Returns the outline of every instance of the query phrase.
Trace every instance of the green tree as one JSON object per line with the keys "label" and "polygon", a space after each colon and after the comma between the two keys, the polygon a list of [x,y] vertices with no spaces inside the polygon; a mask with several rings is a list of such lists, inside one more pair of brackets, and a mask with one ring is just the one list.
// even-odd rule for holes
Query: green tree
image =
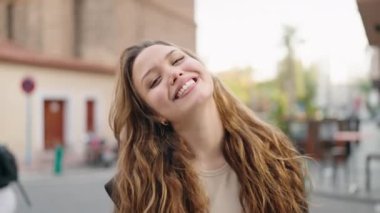
{"label": "green tree", "polygon": [[317,110],[314,100],[315,100],[317,82],[316,80],[318,76],[318,67],[315,65],[311,65],[311,66],[303,70],[303,76],[305,84],[305,92],[304,96],[300,97],[299,101],[304,104],[305,108],[305,112],[308,118],[314,118]]}
{"label": "green tree", "polygon": [[250,106],[252,99],[253,79],[252,75],[254,70],[250,67],[245,67],[243,68],[235,68],[219,73],[218,72],[218,76],[225,85],[241,100],[246,104]]}
{"label": "green tree", "polygon": [[[275,79],[255,84],[253,96],[255,101],[253,109],[258,109],[273,123],[280,127],[283,131],[287,132],[287,119],[293,118],[301,115],[310,118],[314,117],[316,110],[314,102],[316,90],[316,81],[318,73],[317,66],[304,67],[300,60],[295,57],[295,45],[301,42],[297,37],[295,28],[287,26],[284,29],[283,43],[287,51],[285,56],[278,64],[278,71]],[[266,104],[268,102],[271,104]]]}
{"label": "green tree", "polygon": [[[275,79],[255,84],[254,91],[255,108],[254,106],[255,112],[259,107],[263,115],[263,117],[280,128],[284,131],[287,132],[286,118],[285,113],[288,109],[287,98],[284,92],[279,87],[276,79]],[[263,108],[262,105],[266,105]]]}
{"label": "green tree", "polygon": [[295,54],[295,49],[296,45],[302,42],[297,36],[297,32],[295,28],[291,26],[284,26],[284,32],[282,40],[283,40],[283,44],[286,50],[286,54],[284,58],[279,62],[278,66],[278,70],[277,81],[281,90],[285,92],[287,108],[287,110],[283,112],[287,116],[293,116],[295,112],[298,100],[304,98],[305,94],[305,85],[303,76],[302,71],[303,70],[302,63],[296,59]]}

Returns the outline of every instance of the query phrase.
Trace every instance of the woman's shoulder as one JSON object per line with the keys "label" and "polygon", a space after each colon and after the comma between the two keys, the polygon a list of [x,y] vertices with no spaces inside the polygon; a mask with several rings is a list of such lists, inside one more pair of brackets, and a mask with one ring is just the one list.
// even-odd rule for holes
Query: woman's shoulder
{"label": "woman's shoulder", "polygon": [[115,177],[111,178],[104,186],[104,187],[107,193],[111,199],[114,203],[115,204],[116,204],[114,196],[115,191],[114,189],[115,181]]}

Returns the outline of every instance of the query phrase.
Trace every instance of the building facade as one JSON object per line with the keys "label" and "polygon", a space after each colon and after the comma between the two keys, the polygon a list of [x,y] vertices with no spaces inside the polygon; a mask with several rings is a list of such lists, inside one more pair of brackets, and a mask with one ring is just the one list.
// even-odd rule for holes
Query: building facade
{"label": "building facade", "polygon": [[357,0],[358,7],[363,23],[365,31],[367,36],[368,42],[372,49],[372,54],[373,52],[371,63],[371,77],[373,84],[378,90],[380,93],[380,11],[380,1],[376,0]]}
{"label": "building facade", "polygon": [[195,51],[195,32],[196,26],[194,20],[194,0],[188,0],[113,0],[109,1],[99,0],[2,0],[0,4],[0,37],[7,38],[24,47],[39,52],[60,57],[72,57],[98,61],[112,65],[116,62],[121,51],[126,47],[137,42],[148,39],[160,39],[172,42],[189,49]]}
{"label": "building facade", "polygon": [[[58,144],[64,145],[66,154],[79,161],[83,160],[89,133],[94,133],[110,142],[115,143],[108,121],[108,115],[113,97],[119,55],[125,47],[143,40],[166,40],[195,51],[195,43],[194,0],[114,0],[110,1],[94,0],[5,0],[0,3],[0,143],[5,143],[14,151],[20,162],[28,162],[33,165],[48,160],[51,164],[54,147]],[[31,78],[35,83],[35,89],[30,95],[26,95],[21,88],[22,81],[26,78]]]}

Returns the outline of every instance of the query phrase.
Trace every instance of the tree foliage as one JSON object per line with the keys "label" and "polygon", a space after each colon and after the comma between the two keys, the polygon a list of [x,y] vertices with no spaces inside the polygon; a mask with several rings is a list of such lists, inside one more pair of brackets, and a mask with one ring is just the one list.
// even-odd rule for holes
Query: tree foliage
{"label": "tree foliage", "polygon": [[252,95],[253,83],[254,85],[252,74],[253,76],[253,69],[250,67],[246,67],[242,68],[235,68],[219,73],[218,76],[222,81],[225,85],[226,84],[235,95],[246,104],[249,105],[252,103]]}

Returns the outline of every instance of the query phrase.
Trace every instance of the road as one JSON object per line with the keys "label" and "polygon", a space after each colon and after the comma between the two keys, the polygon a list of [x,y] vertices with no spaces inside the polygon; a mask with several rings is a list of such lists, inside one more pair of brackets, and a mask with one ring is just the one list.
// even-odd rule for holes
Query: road
{"label": "road", "polygon": [[[112,212],[114,206],[106,193],[103,186],[106,181],[110,179],[116,170],[112,169],[86,169],[79,169],[65,173],[60,176],[55,176],[51,174],[44,174],[21,177],[23,183],[33,203],[31,208],[27,207],[25,203],[21,198],[17,188],[18,198],[18,213],[88,213],[101,213]],[[377,206],[378,211],[376,211],[376,205],[365,203],[355,202],[329,198],[312,193],[310,201],[310,212],[313,213],[358,213],[376,213],[380,212],[380,205]]]}
{"label": "road", "polygon": [[334,199],[317,195],[313,194],[311,197],[310,204],[310,213],[380,213],[380,205],[376,205],[368,203],[360,202],[355,202],[339,199]]}
{"label": "road", "polygon": [[55,176],[51,174],[45,175],[36,175],[25,178],[21,178],[24,186],[32,202],[32,208],[28,207],[21,197],[16,187],[16,191],[18,194],[18,213],[88,213],[99,213],[112,212],[113,208],[113,204],[106,193],[103,186],[110,178],[114,173],[114,169],[81,169],[83,170],[74,171],[62,174],[61,176]]}

